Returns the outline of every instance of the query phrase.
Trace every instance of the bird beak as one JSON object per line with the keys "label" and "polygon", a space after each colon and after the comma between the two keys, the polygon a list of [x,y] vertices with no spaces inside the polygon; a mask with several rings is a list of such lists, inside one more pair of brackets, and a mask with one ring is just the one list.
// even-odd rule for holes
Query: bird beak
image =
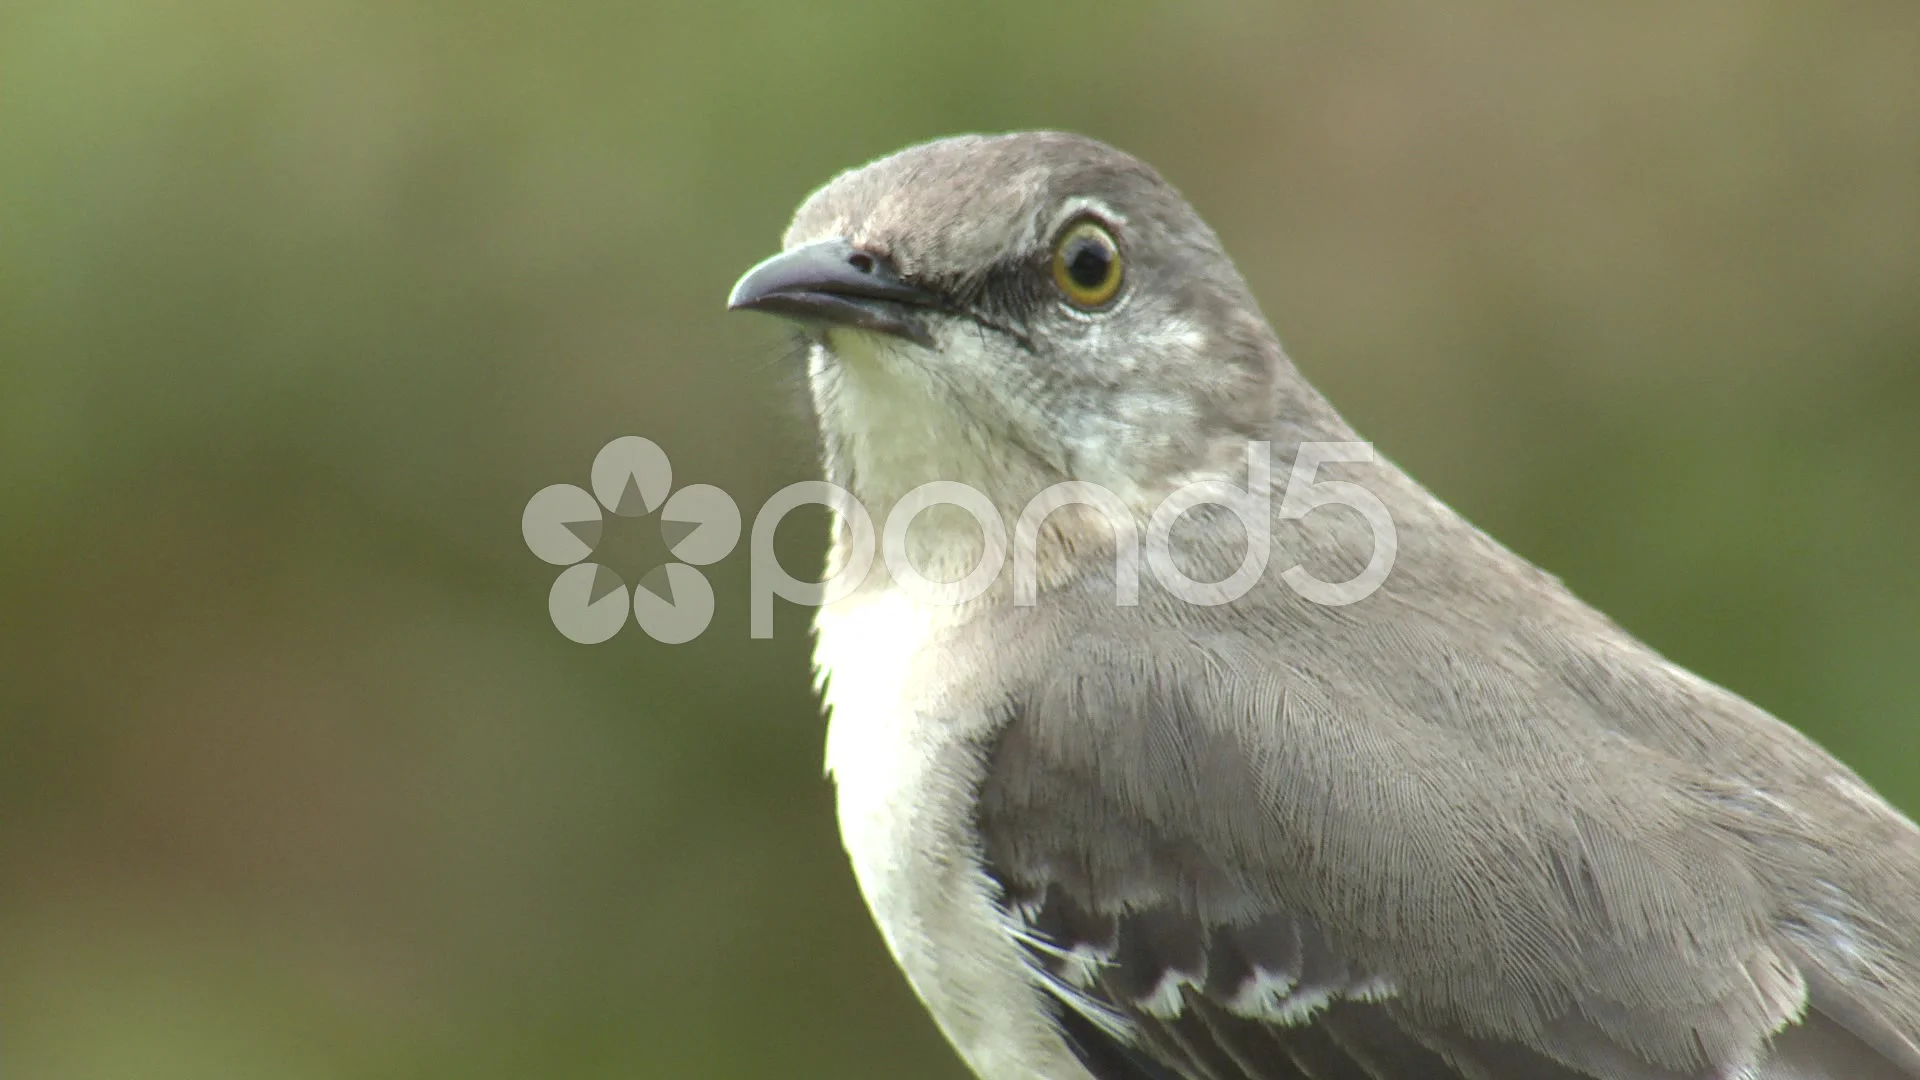
{"label": "bird beak", "polygon": [[930,348],[934,343],[922,316],[938,307],[936,296],[903,280],[886,258],[861,250],[841,238],[812,243],[777,254],[753,267],[736,283],[728,300],[728,309],[762,311],[814,325],[860,329],[902,338]]}

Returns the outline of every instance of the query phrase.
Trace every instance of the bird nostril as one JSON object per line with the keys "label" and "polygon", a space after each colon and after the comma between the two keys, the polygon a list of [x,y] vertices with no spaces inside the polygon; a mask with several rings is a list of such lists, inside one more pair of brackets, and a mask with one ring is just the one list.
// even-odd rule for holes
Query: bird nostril
{"label": "bird nostril", "polygon": [[873,274],[875,265],[873,257],[863,252],[856,252],[848,257],[848,262],[854,269],[863,274]]}

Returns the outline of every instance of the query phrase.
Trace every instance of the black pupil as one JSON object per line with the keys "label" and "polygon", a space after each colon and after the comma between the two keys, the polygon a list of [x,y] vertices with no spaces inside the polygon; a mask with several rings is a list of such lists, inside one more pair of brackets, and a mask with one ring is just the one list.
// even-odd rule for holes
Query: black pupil
{"label": "black pupil", "polygon": [[1075,284],[1085,289],[1094,289],[1106,284],[1112,265],[1110,252],[1096,239],[1089,237],[1074,239],[1070,246],[1066,268],[1069,276]]}

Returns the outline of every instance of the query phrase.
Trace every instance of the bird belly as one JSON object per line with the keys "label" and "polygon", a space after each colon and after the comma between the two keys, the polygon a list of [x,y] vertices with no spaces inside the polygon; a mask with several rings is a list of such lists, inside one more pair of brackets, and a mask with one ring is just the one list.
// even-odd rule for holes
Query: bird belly
{"label": "bird belly", "polygon": [[1060,1038],[1025,956],[982,864],[973,827],[973,804],[983,764],[978,747],[990,721],[924,711],[907,676],[939,617],[896,591],[843,600],[820,611],[815,659],[830,713],[826,764],[835,781],[840,829],[861,891],[889,950],[949,1040],[981,1080],[1092,1080]]}

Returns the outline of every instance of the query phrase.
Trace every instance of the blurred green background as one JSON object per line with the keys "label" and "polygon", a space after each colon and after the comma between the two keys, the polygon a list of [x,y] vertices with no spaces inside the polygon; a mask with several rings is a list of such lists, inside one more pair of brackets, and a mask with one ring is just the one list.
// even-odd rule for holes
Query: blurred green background
{"label": "blurred green background", "polygon": [[[781,326],[721,311],[733,277],[772,249],[792,207],[836,170],[939,133],[1057,125],[1109,139],[1159,165],[1225,237],[1296,359],[1370,437],[1446,499],[1666,652],[1808,729],[1911,811],[1920,789],[1920,4],[1743,2],[1563,6],[1294,4],[651,7],[629,3],[11,0],[0,9],[0,1060],[9,1077],[961,1077],[871,932],[836,845],[801,611],[783,607],[774,640],[748,641],[743,555],[713,567],[719,613],[705,638],[670,648],[629,630],[594,648],[562,640],[544,610],[553,571],[522,546],[520,509],[545,484],[584,483],[594,452],[615,435],[646,434],[671,454],[678,481],[720,484],[746,507],[814,472],[810,424]],[[631,581],[659,556],[653,524],[613,522],[607,560]],[[796,515],[779,539],[796,571],[817,561],[824,539]]]}

